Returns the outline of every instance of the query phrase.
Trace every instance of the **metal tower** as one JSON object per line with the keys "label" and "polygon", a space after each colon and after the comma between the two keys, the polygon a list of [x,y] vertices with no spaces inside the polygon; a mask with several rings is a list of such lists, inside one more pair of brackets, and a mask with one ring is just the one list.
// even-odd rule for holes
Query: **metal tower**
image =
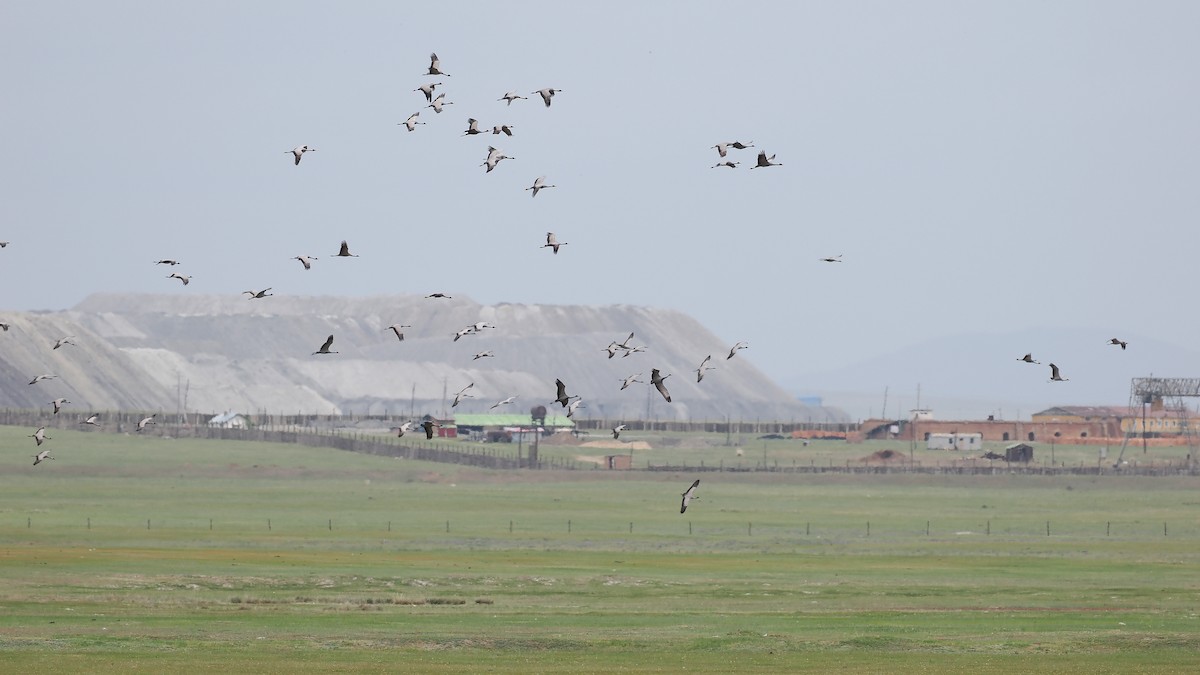
{"label": "metal tower", "polygon": [[1189,448],[1189,465],[1194,466],[1196,461],[1197,435],[1200,431],[1192,427],[1189,412],[1184,402],[1184,398],[1200,398],[1200,378],[1147,378],[1132,378],[1129,405],[1131,423],[1127,425],[1119,455],[1113,466],[1118,469],[1130,440],[1137,434],[1134,420],[1141,419],[1141,433],[1143,453],[1147,452],[1146,439],[1149,433],[1146,426],[1146,415],[1147,405],[1152,410],[1169,410],[1178,415],[1179,429]]}

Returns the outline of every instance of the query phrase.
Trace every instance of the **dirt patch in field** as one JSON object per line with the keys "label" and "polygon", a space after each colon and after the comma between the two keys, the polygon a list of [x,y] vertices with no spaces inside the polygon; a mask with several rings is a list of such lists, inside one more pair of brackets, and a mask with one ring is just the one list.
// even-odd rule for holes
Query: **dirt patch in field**
{"label": "dirt patch in field", "polygon": [[860,462],[867,463],[884,463],[901,462],[907,459],[905,454],[899,451],[888,449],[883,449],[875,452],[865,457],[861,458]]}

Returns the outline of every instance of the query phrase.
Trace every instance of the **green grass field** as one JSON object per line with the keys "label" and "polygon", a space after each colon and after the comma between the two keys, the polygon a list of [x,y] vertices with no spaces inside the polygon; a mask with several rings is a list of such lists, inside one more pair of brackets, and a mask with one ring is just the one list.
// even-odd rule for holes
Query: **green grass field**
{"label": "green grass field", "polygon": [[[0,427],[0,661],[5,672],[500,672],[736,672],[1189,673],[1200,669],[1200,478],[1040,476],[806,475],[704,473],[699,500],[681,516],[677,496],[696,475],[635,472],[495,472],[295,446],[54,431],[48,445],[56,460],[34,467],[30,429]],[[843,452],[866,456],[876,446],[842,446]]]}

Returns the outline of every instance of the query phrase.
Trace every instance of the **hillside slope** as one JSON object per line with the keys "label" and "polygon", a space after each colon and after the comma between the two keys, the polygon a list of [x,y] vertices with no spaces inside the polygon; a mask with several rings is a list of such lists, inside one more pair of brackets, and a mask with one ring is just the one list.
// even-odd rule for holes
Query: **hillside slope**
{"label": "hillside slope", "polygon": [[[600,307],[501,304],[487,307],[462,297],[440,300],[404,295],[366,298],[278,297],[250,300],[245,297],[96,294],[66,312],[6,315],[13,325],[0,356],[0,405],[20,407],[40,406],[61,395],[71,399],[75,407],[175,409],[182,384],[188,411],[231,410],[278,413],[422,414],[449,411],[445,397],[473,382],[472,395],[453,410],[480,413],[508,395],[519,398],[506,412],[525,412],[535,404],[551,405],[556,377],[585,400],[580,415],[596,418],[822,420],[841,417],[840,412],[803,406],[741,356],[725,360],[729,347],[689,316],[677,312],[625,305]],[[621,378],[638,373],[648,382],[651,368],[666,372],[674,403],[667,403],[645,384],[619,391]],[[609,359],[602,347],[631,333],[647,352]],[[497,327],[453,341],[456,330],[482,320]],[[697,384],[694,369],[710,353],[717,368]],[[335,336],[332,355],[312,355],[329,333]],[[52,351],[54,340],[70,333],[79,344]],[[386,328],[392,323],[411,324],[401,342]],[[33,375],[43,372],[59,374],[58,379],[27,386]],[[496,357],[473,360],[474,353],[490,350]]]}

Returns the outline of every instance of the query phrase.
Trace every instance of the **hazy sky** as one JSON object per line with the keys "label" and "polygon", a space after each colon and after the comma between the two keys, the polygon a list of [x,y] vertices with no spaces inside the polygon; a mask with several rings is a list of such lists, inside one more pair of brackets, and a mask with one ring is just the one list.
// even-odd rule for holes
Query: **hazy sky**
{"label": "hazy sky", "polygon": [[[95,291],[235,294],[272,285],[276,294],[361,296],[442,291],[485,303],[630,304],[683,310],[727,340],[752,343],[742,355],[775,377],[831,369],[941,335],[1094,326],[1103,338],[1128,332],[1190,347],[1200,327],[1194,305],[1200,200],[1199,2],[1077,2],[620,2],[590,3],[7,2],[0,11],[0,57],[3,79],[0,233],[0,310],[65,309]],[[715,142],[752,141],[784,166],[750,171],[756,150],[730,151],[741,167],[716,169]],[[467,118],[514,125],[515,136],[462,137]],[[549,110],[535,97],[507,106],[496,99],[511,89],[525,95],[544,86],[562,89]],[[415,88],[433,80],[453,103],[437,116]],[[480,166],[490,142],[514,157],[488,175]],[[538,247],[549,229],[569,244],[557,257]],[[558,187],[532,198],[524,189],[541,174]],[[317,148],[295,167],[286,151],[304,143]],[[451,77],[424,76],[433,50]],[[397,124],[419,109],[425,125],[410,133]],[[344,237],[360,259],[330,259]],[[163,256],[184,261],[173,271],[150,263]],[[321,256],[308,273],[290,256]],[[172,271],[195,275],[187,288],[165,276]],[[842,265],[817,261],[841,253]]]}

